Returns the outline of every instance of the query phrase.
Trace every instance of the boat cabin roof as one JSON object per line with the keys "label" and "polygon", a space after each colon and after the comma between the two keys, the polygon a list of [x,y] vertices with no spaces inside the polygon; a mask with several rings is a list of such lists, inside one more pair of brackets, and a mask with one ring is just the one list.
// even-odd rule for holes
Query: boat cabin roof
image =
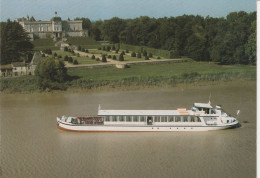
{"label": "boat cabin roof", "polygon": [[211,103],[194,103],[193,107],[194,105],[194,107],[203,108],[214,108],[209,104]]}
{"label": "boat cabin roof", "polygon": [[103,115],[107,116],[111,115],[124,116],[160,116],[177,115],[190,115],[194,113],[192,111],[184,110],[99,110],[98,113],[98,115]]}

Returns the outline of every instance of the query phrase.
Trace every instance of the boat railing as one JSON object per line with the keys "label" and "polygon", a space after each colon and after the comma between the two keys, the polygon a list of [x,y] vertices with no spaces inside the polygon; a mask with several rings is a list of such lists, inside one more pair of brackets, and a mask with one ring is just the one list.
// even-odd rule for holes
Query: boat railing
{"label": "boat railing", "polygon": [[98,116],[89,116],[85,117],[79,117],[72,119],[71,123],[77,125],[104,125],[104,117]]}

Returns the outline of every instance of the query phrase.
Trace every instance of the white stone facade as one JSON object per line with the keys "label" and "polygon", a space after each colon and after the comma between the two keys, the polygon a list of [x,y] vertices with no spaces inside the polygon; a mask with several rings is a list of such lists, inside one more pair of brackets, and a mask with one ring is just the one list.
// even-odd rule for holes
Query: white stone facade
{"label": "white stone facade", "polygon": [[55,17],[54,17],[49,21],[35,21],[34,18],[29,19],[29,17],[25,18],[18,18],[14,20],[18,22],[21,24],[32,40],[36,38],[59,38],[71,36],[75,37],[76,36],[88,36],[88,32],[87,30],[83,30],[82,25],[82,20],[70,21],[71,20],[63,21],[59,16],[58,18],[57,13],[55,13]]}

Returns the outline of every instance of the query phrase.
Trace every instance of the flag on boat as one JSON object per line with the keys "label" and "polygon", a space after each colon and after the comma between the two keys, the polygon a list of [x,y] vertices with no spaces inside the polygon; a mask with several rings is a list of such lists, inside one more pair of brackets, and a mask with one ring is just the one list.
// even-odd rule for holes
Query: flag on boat
{"label": "flag on boat", "polygon": [[236,114],[239,115],[240,114],[240,110],[236,110]]}

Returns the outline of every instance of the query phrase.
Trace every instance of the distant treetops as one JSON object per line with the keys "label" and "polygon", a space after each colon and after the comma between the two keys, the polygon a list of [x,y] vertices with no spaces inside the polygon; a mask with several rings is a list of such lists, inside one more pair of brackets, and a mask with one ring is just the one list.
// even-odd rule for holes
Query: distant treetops
{"label": "distant treetops", "polygon": [[159,49],[163,49],[171,51],[171,56],[175,57],[186,56],[190,57],[198,61],[214,61],[223,64],[255,64],[256,58],[256,12],[248,13],[241,11],[239,12],[233,12],[227,15],[226,18],[218,18],[188,15],[167,18],[167,17],[155,19],[144,16],[133,19],[122,19],[115,17],[109,20],[90,22],[88,19],[85,26],[89,28],[90,36],[97,40],[107,40],[116,43],[121,43],[142,46],[147,46]]}

